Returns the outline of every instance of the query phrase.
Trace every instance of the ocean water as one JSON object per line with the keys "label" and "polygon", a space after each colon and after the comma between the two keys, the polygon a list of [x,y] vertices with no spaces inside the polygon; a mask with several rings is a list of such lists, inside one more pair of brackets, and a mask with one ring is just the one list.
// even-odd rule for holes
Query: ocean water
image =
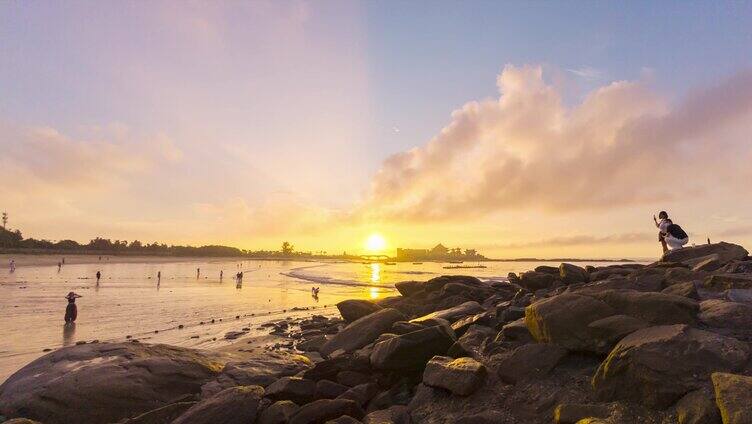
{"label": "ocean water", "polygon": [[[142,341],[211,349],[226,343],[223,336],[228,331],[249,327],[256,331],[261,323],[312,312],[293,309],[314,308],[313,313],[336,314],[334,303],[351,298],[376,299],[397,294],[393,283],[405,280],[426,280],[444,274],[473,275],[483,279],[505,280],[508,273],[531,269],[546,262],[486,262],[486,269],[443,269],[451,264],[434,263],[385,265],[377,263],[275,261],[197,260],[169,262],[157,262],[146,259],[142,262],[65,264],[59,272],[56,265],[20,265],[11,273],[4,263],[0,273],[0,311],[3,316],[3,331],[0,340],[0,382],[30,361],[44,354],[44,349],[53,349],[83,341],[125,341],[128,336]],[[66,302],[65,296],[70,290],[83,296],[77,300],[78,318],[75,325],[64,325]],[[235,285],[234,274],[241,270],[245,272],[242,286]],[[318,297],[313,297],[310,290],[315,286],[321,288]],[[102,278],[97,286],[94,274],[101,270]],[[159,285],[156,277],[158,270],[163,274]],[[220,271],[225,274],[220,281]]]}

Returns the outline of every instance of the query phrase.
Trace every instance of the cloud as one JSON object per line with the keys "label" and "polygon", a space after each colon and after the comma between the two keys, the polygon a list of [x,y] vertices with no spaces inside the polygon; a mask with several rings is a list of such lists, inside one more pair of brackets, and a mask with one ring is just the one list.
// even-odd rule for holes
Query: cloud
{"label": "cloud", "polygon": [[584,68],[572,69],[567,69],[567,71],[579,77],[590,80],[595,80],[601,78],[603,75],[602,71],[591,67],[582,67]]}
{"label": "cloud", "polygon": [[506,210],[539,210],[558,213],[579,210],[605,210],[701,195],[710,190],[734,189],[744,184],[740,174],[752,156],[751,145],[745,142],[752,128],[752,71],[741,72],[718,85],[695,92],[677,104],[671,104],[639,82],[618,81],[594,90],[578,105],[566,108],[558,91],[544,81],[542,68],[537,66],[506,66],[498,78],[499,100],[474,101],[453,112],[450,123],[425,145],[395,154],[385,160],[372,181],[370,193],[358,212],[368,217],[397,220],[451,219],[478,216]]}
{"label": "cloud", "polygon": [[157,163],[164,161],[178,161],[182,159],[182,152],[169,137],[161,133],[152,137],[136,138],[123,125],[116,125],[105,128],[94,127],[86,129],[90,137],[75,139],[68,136],[51,127],[40,127],[24,128],[6,125],[0,127],[0,146],[4,154],[0,157],[0,177],[13,181],[15,177],[23,176],[23,180],[15,180],[16,184],[54,187],[60,189],[94,189],[124,182],[132,175],[146,172]]}

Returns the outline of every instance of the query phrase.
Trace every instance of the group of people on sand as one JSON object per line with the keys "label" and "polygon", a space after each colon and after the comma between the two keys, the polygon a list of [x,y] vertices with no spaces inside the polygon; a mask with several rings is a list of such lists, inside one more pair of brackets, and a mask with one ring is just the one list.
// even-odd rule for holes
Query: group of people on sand
{"label": "group of people on sand", "polygon": [[658,216],[658,218],[654,215],[654,223],[659,230],[658,239],[662,246],[663,254],[670,250],[674,250],[679,249],[686,245],[689,241],[688,235],[679,225],[674,223],[669,217],[667,211],[661,211]]}

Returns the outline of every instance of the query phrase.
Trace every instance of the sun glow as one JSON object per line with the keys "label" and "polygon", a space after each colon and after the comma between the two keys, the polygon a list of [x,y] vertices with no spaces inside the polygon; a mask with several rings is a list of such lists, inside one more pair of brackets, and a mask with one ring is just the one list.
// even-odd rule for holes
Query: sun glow
{"label": "sun glow", "polygon": [[386,241],[383,236],[377,233],[372,233],[367,239],[365,243],[366,249],[370,252],[379,252],[383,251],[386,247]]}

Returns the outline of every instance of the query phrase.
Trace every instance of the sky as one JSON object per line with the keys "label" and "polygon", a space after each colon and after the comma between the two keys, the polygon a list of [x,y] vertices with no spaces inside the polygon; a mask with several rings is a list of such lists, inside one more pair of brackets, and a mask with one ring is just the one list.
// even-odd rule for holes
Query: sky
{"label": "sky", "polygon": [[288,240],[300,250],[361,253],[369,234],[383,234],[388,254],[398,247],[426,248],[437,244],[476,249],[491,257],[651,257],[660,253],[651,216],[664,209],[690,234],[692,242],[727,240],[752,246],[752,167],[752,4],[745,2],[496,2],[390,1],[114,2],[0,2],[0,208],[10,214],[9,226],[29,237],[86,241],[94,237],[174,244],[224,244],[249,249],[275,249]]}

